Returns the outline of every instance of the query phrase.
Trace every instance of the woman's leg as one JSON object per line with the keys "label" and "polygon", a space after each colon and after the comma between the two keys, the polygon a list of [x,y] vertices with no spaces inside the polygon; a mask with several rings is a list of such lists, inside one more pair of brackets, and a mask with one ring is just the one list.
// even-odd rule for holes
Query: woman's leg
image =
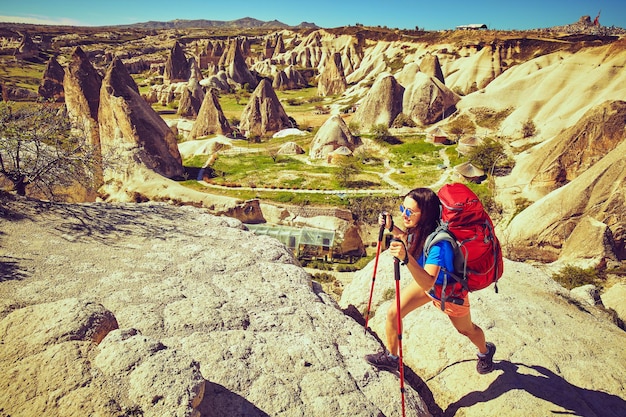
{"label": "woman's leg", "polygon": [[[400,307],[401,311],[401,317],[404,318],[407,314],[416,309],[431,301],[431,299],[419,285],[412,280],[408,285],[401,289],[400,294],[400,299],[401,303]],[[386,329],[387,347],[390,353],[394,355],[398,355],[399,344],[398,341],[398,331],[397,308],[395,303],[393,303],[388,310],[387,314],[385,331]]]}
{"label": "woman's leg", "polygon": [[455,317],[449,316],[450,320],[459,333],[464,335],[469,338],[472,343],[477,347],[480,353],[485,354],[488,350],[486,345],[485,336],[483,330],[478,326],[473,323],[471,319],[471,314],[468,314],[462,317]]}

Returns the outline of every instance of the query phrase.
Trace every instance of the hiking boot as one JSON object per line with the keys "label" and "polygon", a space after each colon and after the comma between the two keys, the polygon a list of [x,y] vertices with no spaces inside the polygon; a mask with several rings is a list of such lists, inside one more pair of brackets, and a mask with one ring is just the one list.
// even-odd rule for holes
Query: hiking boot
{"label": "hiking boot", "polygon": [[496,347],[492,342],[487,342],[486,344],[488,351],[483,357],[479,355],[476,367],[478,374],[486,374],[492,371],[494,367],[493,358],[496,351]]}
{"label": "hiking boot", "polygon": [[378,352],[380,353],[370,354],[365,356],[365,360],[372,365],[379,369],[397,372],[399,368],[399,362],[398,358],[393,358],[385,351]]}

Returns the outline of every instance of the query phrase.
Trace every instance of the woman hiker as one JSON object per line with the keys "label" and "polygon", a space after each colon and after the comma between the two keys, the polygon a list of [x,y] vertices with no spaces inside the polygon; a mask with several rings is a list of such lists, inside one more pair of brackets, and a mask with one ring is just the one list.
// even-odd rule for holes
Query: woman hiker
{"label": "woman hiker", "polygon": [[[444,274],[442,267],[454,272],[453,249],[448,241],[437,242],[430,250],[426,260],[423,251],[425,240],[437,227],[440,214],[440,201],[435,192],[428,188],[416,188],[406,195],[400,208],[405,231],[395,226],[390,214],[379,215],[379,224],[385,226],[399,241],[391,241],[389,252],[406,266],[414,279],[401,290],[401,317],[403,318],[412,311],[432,301],[441,312],[441,303],[438,296],[444,282]],[[493,371],[493,358],[496,348],[494,344],[486,341],[483,330],[472,322],[467,292],[460,289],[458,296],[444,302],[444,311],[457,331],[467,337],[478,349],[477,371],[482,375]],[[398,325],[396,304],[392,304],[387,313],[385,329],[388,349],[378,353],[366,355],[365,359],[371,364],[380,369],[398,371]],[[458,288],[454,284],[448,287]]]}

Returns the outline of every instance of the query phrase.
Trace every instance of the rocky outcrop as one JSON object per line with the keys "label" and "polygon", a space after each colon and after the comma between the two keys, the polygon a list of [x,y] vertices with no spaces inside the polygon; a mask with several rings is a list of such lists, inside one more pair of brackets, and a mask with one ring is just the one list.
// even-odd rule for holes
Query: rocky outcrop
{"label": "rocky outcrop", "polygon": [[218,98],[213,92],[209,92],[205,96],[201,106],[199,110],[198,115],[189,134],[188,139],[192,140],[196,138],[213,134],[219,134],[227,136],[233,132],[221,108]]}
{"label": "rocky outcrop", "polygon": [[[361,416],[400,415],[401,406],[398,377],[388,372],[377,372],[361,358],[380,344],[324,294],[281,243],[267,236],[255,236],[233,218],[209,216],[204,209],[150,203],[138,205],[108,204],[32,206],[13,209],[32,220],[0,223],[3,243],[34,235],[27,246],[8,244],[4,256],[21,261],[15,272],[24,271],[24,279],[0,280],[0,332],[3,343],[0,352],[0,370],[6,378],[0,393],[0,408],[10,415],[78,415],[213,416],[254,417],[292,415],[352,417]],[[430,413],[414,388],[407,383],[405,393],[410,416],[429,417]],[[100,328],[88,318],[105,316],[116,319],[119,329],[99,332],[76,332],[75,328]],[[91,338],[76,336],[83,333],[107,335],[98,343]],[[39,354],[27,355],[25,347],[35,345]]]}
{"label": "rocky outcrop", "polygon": [[240,129],[247,137],[271,135],[283,129],[293,127],[291,122],[271,85],[269,80],[263,79],[253,93],[248,102],[241,115]]}
{"label": "rocky outcrop", "polygon": [[319,129],[312,142],[309,154],[310,159],[327,159],[328,155],[340,147],[345,147],[352,151],[360,144],[357,138],[353,136],[344,120],[338,115],[333,115]]}
{"label": "rocky outcrop", "polygon": [[181,158],[173,132],[162,119],[141,96],[136,84],[120,60],[116,58],[109,67],[102,85],[98,117],[101,141],[103,152],[123,153],[152,170],[168,178],[183,176],[183,170]]}
{"label": "rocky outcrop", "polygon": [[371,126],[382,124],[389,127],[395,119],[402,111],[403,96],[405,89],[396,80],[391,74],[384,74],[378,77],[371,89],[360,104],[353,117],[353,121],[358,124],[364,131],[368,131]]}
{"label": "rocky outcrop", "polygon": [[429,76],[422,72],[418,72],[414,81],[409,86],[405,86],[405,90],[403,98],[403,113],[408,115],[413,121],[422,126],[429,125],[441,120],[450,115],[455,111],[455,105],[461,98],[449,89],[437,79]]}
{"label": "rocky outcrop", "polygon": [[341,53],[334,53],[329,56],[319,78],[318,85],[318,95],[320,96],[339,95],[346,91],[347,84],[343,68]]}
{"label": "rocky outcrop", "polygon": [[32,39],[29,33],[25,32],[20,33],[21,39],[19,46],[15,49],[14,55],[22,59],[28,59],[38,57],[39,53],[39,48],[35,44]]}
{"label": "rocky outcrop", "polygon": [[190,67],[184,51],[180,44],[176,41],[169,52],[167,60],[165,64],[164,73],[164,81],[167,83],[173,83],[185,81],[188,81],[190,77]]}
{"label": "rocky outcrop", "polygon": [[39,96],[45,100],[50,100],[56,102],[64,102],[64,92],[63,83],[65,75],[65,70],[58,62],[54,56],[49,59],[49,60],[44,71],[42,79],[38,90]]}
{"label": "rocky outcrop", "polygon": [[562,132],[557,136],[533,152],[534,156],[527,164],[522,164],[525,171],[533,175],[528,187],[544,193],[555,189],[572,181],[626,140],[626,101],[610,101],[591,109],[582,117],[578,123]]}

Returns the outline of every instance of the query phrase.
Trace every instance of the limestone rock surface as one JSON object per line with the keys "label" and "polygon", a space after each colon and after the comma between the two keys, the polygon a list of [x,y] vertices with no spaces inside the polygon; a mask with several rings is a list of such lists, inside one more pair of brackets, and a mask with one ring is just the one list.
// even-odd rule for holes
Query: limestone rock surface
{"label": "limestone rock surface", "polygon": [[[151,203],[141,204],[25,205],[13,202],[1,212],[21,214],[0,224],[3,245],[0,290],[0,354],[3,373],[0,408],[12,415],[85,415],[118,416],[125,413],[168,416],[362,416],[401,415],[399,379],[389,372],[377,372],[363,360],[363,355],[379,348],[379,343],[314,284],[285,247],[273,238],[254,235],[233,218],[212,216],[200,209]],[[115,317],[120,330],[111,330],[101,342],[74,340],[70,317],[80,316],[81,304],[102,306]],[[34,329],[47,313],[45,325],[55,326],[57,345],[47,344],[48,353],[29,356],[27,367],[16,369],[21,353],[7,346],[32,343]],[[407,385],[406,397],[410,416],[431,416],[416,390]],[[54,306],[77,298],[75,313],[58,315]],[[16,386],[13,395],[5,395],[6,388]]]}

